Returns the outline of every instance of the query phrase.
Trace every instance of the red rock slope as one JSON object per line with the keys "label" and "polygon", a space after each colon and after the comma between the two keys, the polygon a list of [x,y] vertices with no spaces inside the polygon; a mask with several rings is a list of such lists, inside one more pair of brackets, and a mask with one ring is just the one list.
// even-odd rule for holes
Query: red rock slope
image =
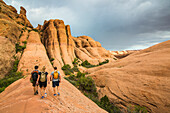
{"label": "red rock slope", "polygon": [[162,43],[161,43],[141,51],[135,53],[130,55],[127,57],[122,59],[115,62],[111,62],[102,66],[91,69],[90,68],[87,72],[92,74],[88,75],[94,78],[98,88],[98,92],[100,96],[101,97],[105,95],[107,95],[110,99],[112,101],[123,107],[127,107],[131,104],[143,106],[146,106],[150,112],[159,113],[168,113],[170,110],[170,40],[167,41]]}
{"label": "red rock slope", "polygon": [[[47,92],[48,96],[44,99],[40,99],[40,95],[38,95],[34,96],[32,86],[29,80],[29,76],[24,79],[21,79],[15,82],[5,89],[5,91],[0,94],[0,113],[50,113],[73,112],[77,113],[90,112],[95,112],[93,113],[99,112],[103,113],[106,112],[86,97],[77,89],[68,82],[66,80],[62,79],[61,88],[61,95],[58,97],[54,97],[53,94],[51,84],[47,86]],[[31,71],[33,69],[34,65],[39,65],[41,70],[41,67],[45,65],[47,67],[47,71],[50,73],[53,69],[50,63],[46,53],[45,47],[41,44],[39,34],[33,31],[29,33],[28,43],[26,49],[25,49],[19,64],[19,70],[23,71],[25,75],[28,75]]]}

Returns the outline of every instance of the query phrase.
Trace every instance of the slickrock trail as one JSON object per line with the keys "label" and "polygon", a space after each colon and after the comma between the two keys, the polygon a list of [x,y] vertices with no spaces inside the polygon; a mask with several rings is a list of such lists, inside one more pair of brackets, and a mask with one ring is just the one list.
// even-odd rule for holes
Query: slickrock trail
{"label": "slickrock trail", "polygon": [[28,77],[19,80],[15,82],[5,89],[5,91],[0,94],[0,113],[46,113],[71,112],[75,112],[80,113],[87,112],[92,113],[92,112],[96,113],[97,112],[103,113],[107,111],[105,111],[97,106],[97,105],[82,94],[81,92],[68,82],[62,78],[61,87],[60,91],[61,95],[56,97],[53,96],[52,83],[48,84],[47,91],[47,98],[43,99],[40,99],[40,94],[35,96],[33,93],[32,85],[29,80],[30,75],[31,72],[34,66],[35,65],[39,65],[40,69],[45,65],[47,67],[47,71],[50,74],[53,69],[50,63],[45,50],[45,47],[41,44],[39,34],[35,32],[31,31],[33,32],[30,32],[28,40],[26,49],[25,49],[19,64],[19,70],[23,71],[25,75],[29,75]]}
{"label": "slickrock trail", "polygon": [[127,107],[131,104],[134,104],[142,106],[146,106],[149,110],[150,112],[159,113],[168,113],[170,110],[170,40],[167,41],[159,44],[158,44],[144,50],[135,53],[115,62],[109,62],[109,63],[99,67],[96,67],[92,69],[88,69],[87,72],[90,73],[89,76],[92,76],[94,79],[98,88],[98,92],[100,97],[107,95],[110,99],[112,101],[123,107]]}

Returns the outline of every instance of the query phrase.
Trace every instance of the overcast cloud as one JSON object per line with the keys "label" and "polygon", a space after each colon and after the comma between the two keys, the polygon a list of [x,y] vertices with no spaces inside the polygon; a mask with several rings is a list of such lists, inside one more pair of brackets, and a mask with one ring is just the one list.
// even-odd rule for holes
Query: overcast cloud
{"label": "overcast cloud", "polygon": [[39,24],[43,24],[44,20],[55,19],[60,19],[64,20],[65,24],[69,24],[71,27],[71,31],[73,36],[87,35],[100,42],[105,49],[112,50],[116,50],[139,49],[143,49],[155,44],[165,41],[170,39],[170,0],[3,0],[8,4],[12,5],[19,11],[20,6],[26,7],[27,12],[27,16],[30,21],[35,28]]}

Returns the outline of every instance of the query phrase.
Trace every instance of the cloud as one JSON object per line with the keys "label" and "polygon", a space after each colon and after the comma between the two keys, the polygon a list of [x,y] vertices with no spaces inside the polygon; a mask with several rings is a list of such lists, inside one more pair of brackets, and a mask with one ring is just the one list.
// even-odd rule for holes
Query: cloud
{"label": "cloud", "polygon": [[[102,46],[107,49],[114,50],[121,50],[129,48],[140,48],[142,49],[151,45],[157,43],[170,39],[169,35],[170,27],[170,0],[110,0],[61,0],[40,0],[42,1],[36,0],[32,0],[30,3],[30,0],[4,0],[9,4],[11,4],[18,8],[22,4],[27,10],[27,14],[28,18],[35,27],[39,24],[43,24],[43,20],[56,19],[60,19],[64,20],[65,24],[71,25],[72,36],[86,35],[90,36],[97,41],[101,42]],[[151,44],[145,44],[147,43],[153,43]]]}

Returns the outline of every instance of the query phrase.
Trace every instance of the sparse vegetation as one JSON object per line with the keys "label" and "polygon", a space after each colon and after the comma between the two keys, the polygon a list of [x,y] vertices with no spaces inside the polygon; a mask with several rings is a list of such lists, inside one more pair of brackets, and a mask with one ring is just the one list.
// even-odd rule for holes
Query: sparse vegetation
{"label": "sparse vegetation", "polygon": [[24,50],[26,47],[26,43],[25,45],[26,41],[23,46],[20,46],[19,42],[18,44],[17,42],[15,46],[16,52],[16,53],[21,52],[22,54]]}
{"label": "sparse vegetation", "polygon": [[19,39],[20,39],[23,33],[23,31],[21,31],[21,33],[19,37]]}
{"label": "sparse vegetation", "polygon": [[32,30],[36,32],[40,32],[38,30],[33,28]]}
{"label": "sparse vegetation", "polygon": [[96,87],[94,81],[91,77],[88,76],[87,78],[85,75],[85,73],[78,72],[76,77],[74,74],[72,74],[68,77],[65,77],[66,81],[67,80],[81,91],[86,96],[93,101],[99,106],[104,109],[110,113],[119,113],[122,111],[117,107],[113,105],[115,104],[110,103],[110,102],[107,96],[105,96],[99,100],[98,97],[97,90],[96,92]]}
{"label": "sparse vegetation", "polygon": [[70,65],[68,63],[66,66],[65,64],[62,68],[63,72],[64,70],[65,75],[70,75],[75,71],[72,70]]}
{"label": "sparse vegetation", "polygon": [[91,64],[86,60],[85,61],[81,63],[81,66],[88,68],[96,67],[107,63],[110,61],[107,59],[106,60],[102,62],[97,65],[93,65]]}
{"label": "sparse vegetation", "polygon": [[17,59],[16,58],[13,66],[13,69],[2,79],[0,81],[0,92],[4,91],[6,87],[7,87],[12,83],[17,80],[23,77],[22,74],[22,72],[17,72],[18,68],[19,60]]}
{"label": "sparse vegetation", "polygon": [[52,58],[51,57],[50,62],[52,65],[53,67],[53,61],[56,59]]}
{"label": "sparse vegetation", "polygon": [[136,105],[131,105],[127,107],[127,113],[147,113],[148,112],[146,108],[147,107]]}
{"label": "sparse vegetation", "polygon": [[[96,88],[96,86],[93,79],[92,78],[88,76],[89,77],[84,76],[86,75],[85,73],[81,73],[79,70],[76,76],[74,73],[75,70],[72,68],[71,70],[71,66],[67,64],[62,67],[62,69],[66,75],[71,75],[68,77],[63,77],[67,80],[77,88],[86,96],[93,101],[100,107],[104,109],[110,113],[123,113],[121,109],[118,107],[113,104],[115,103],[111,103],[106,95],[99,100],[98,98],[98,94]],[[145,107],[135,106],[135,107],[132,111],[131,109],[127,110],[128,112],[129,113],[147,113],[147,111]],[[78,64],[76,58],[73,62],[74,68],[77,67]],[[110,62],[107,60],[101,64],[100,65]],[[89,64],[87,61],[83,64],[88,64],[89,66]]]}
{"label": "sparse vegetation", "polygon": [[98,64],[101,65],[108,63],[109,61],[107,58],[106,60]]}
{"label": "sparse vegetation", "polygon": [[118,59],[114,58],[112,59],[116,60]]}

